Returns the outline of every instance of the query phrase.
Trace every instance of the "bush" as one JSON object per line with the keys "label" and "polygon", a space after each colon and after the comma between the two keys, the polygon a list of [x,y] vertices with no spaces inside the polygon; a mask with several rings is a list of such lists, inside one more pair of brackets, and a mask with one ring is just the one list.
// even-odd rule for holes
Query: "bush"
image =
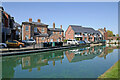
{"label": "bush", "polygon": [[65,39],[64,42],[67,42],[67,39]]}

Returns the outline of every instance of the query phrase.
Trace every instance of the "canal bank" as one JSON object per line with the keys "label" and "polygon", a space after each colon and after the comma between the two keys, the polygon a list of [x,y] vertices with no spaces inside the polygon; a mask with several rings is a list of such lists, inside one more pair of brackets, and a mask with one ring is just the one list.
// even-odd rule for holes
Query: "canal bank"
{"label": "canal bank", "polygon": [[119,71],[118,67],[119,68],[118,66],[120,66],[119,61],[120,63],[120,60],[118,60],[115,64],[104,73],[100,76],[99,76],[97,80],[102,80],[100,79],[104,80],[106,80],[102,78],[120,78],[120,77],[119,73],[118,75]]}
{"label": "canal bank", "polygon": [[13,50],[14,49],[10,50],[10,49],[3,51],[1,51],[0,56],[5,56],[18,55],[28,54],[33,53],[44,52],[49,51],[60,50],[73,48],[82,47],[90,47],[90,44],[85,44],[87,45],[71,45],[58,47],[52,47],[38,48],[34,48],[28,49],[30,48],[27,49],[23,49],[25,48],[21,49]]}

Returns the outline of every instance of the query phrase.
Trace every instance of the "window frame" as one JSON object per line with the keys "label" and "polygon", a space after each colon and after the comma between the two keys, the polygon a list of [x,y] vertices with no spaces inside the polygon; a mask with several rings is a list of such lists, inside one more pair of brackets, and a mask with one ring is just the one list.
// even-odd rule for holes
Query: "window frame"
{"label": "window frame", "polygon": [[26,26],[25,29],[25,31],[29,31],[29,26]]}
{"label": "window frame", "polygon": [[42,27],[41,32],[44,32],[44,28],[43,29]]}
{"label": "window frame", "polygon": [[37,27],[34,27],[34,32],[37,32]]}

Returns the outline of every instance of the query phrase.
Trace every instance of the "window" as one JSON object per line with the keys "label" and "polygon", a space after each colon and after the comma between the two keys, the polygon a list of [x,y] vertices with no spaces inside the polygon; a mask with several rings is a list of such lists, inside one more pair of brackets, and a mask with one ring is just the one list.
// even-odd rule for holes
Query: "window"
{"label": "window", "polygon": [[29,27],[27,25],[25,30],[28,31],[29,31]]}
{"label": "window", "polygon": [[37,32],[37,27],[34,27],[34,32]]}
{"label": "window", "polygon": [[35,41],[33,39],[29,39],[29,41]]}
{"label": "window", "polygon": [[46,39],[44,38],[46,37],[42,37],[42,40]]}
{"label": "window", "polygon": [[53,39],[51,39],[50,42],[53,42]]}
{"label": "window", "polygon": [[41,31],[44,32],[44,28],[43,27]]}
{"label": "window", "polygon": [[60,35],[62,35],[62,32],[60,32]]}
{"label": "window", "polygon": [[53,34],[53,31],[51,31],[51,34]]}
{"label": "window", "polygon": [[15,41],[13,41],[13,43],[18,43]]}

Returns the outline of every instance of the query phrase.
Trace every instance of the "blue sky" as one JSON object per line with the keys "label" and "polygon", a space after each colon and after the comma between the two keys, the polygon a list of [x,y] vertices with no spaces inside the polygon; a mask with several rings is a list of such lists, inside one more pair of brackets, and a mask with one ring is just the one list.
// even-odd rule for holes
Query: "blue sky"
{"label": "blue sky", "polygon": [[59,2],[3,2],[2,4],[6,12],[8,13],[15,18],[15,21],[21,24],[22,22],[27,21],[28,21],[30,17],[31,19],[32,17],[33,21],[37,21],[37,19],[41,19],[42,22],[48,24],[51,28],[54,21],[56,23],[56,27],[60,27],[60,25],[63,25],[63,30],[64,28],[65,32],[69,25],[73,24],[75,25],[79,25],[87,27],[91,27],[95,29],[102,28],[106,27],[107,29],[112,30],[116,35],[118,32],[118,3],[116,2],[63,2],[65,3]]}

